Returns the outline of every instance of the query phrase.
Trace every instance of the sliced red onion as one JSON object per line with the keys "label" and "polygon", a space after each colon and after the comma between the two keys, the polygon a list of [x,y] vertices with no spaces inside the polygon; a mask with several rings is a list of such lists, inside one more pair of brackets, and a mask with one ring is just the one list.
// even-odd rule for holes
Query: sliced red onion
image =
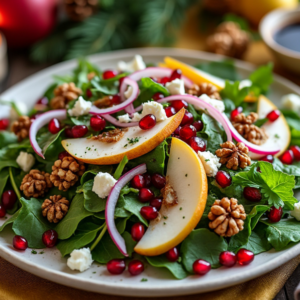
{"label": "sliced red onion", "polygon": [[117,247],[124,256],[128,256],[127,252],[126,247],[125,241],[118,231],[115,222],[114,214],[116,205],[119,198],[120,191],[128,182],[132,180],[135,175],[146,173],[147,169],[146,164],[142,164],[134,168],[129,171],[122,176],[120,178],[115,184],[111,190],[109,195],[107,199],[105,211],[105,217],[108,231],[113,241]]}
{"label": "sliced red onion", "polygon": [[43,156],[42,150],[38,144],[36,140],[36,136],[39,130],[40,129],[44,126],[49,123],[51,119],[55,118],[59,120],[63,120],[66,119],[67,115],[66,109],[60,109],[58,110],[52,110],[39,115],[39,117],[35,119],[31,125],[29,133],[29,137],[31,145],[33,149],[36,153],[37,154],[44,159],[45,159],[44,154]]}
{"label": "sliced red onion", "polygon": [[102,117],[114,125],[120,127],[131,127],[138,126],[139,124],[139,122],[135,122],[125,123],[119,121],[115,118],[108,114],[104,115],[102,115]]}

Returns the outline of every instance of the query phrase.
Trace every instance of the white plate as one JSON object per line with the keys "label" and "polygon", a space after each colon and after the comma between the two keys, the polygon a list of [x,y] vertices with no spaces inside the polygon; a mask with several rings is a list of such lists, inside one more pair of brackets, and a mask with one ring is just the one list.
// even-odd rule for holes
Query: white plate
{"label": "white plate", "polygon": [[[55,282],[76,288],[95,292],[126,296],[145,296],[149,297],[164,296],[171,296],[205,292],[223,288],[244,282],[269,272],[300,254],[300,244],[280,252],[271,251],[257,255],[252,263],[248,266],[242,267],[238,266],[228,269],[223,267],[212,271],[203,277],[191,276],[183,280],[175,280],[165,269],[155,269],[149,266],[141,275],[132,278],[126,270],[121,276],[110,276],[105,267],[94,263],[90,269],[82,273],[71,271],[66,265],[66,259],[62,257],[57,249],[44,249],[44,254],[31,254],[31,249],[21,252],[12,249],[12,241],[13,235],[10,228],[6,228],[0,236],[0,254],[4,259],[21,268],[36,275]],[[91,56],[90,60],[102,69],[113,68],[119,60],[130,60],[135,53],[141,54],[147,62],[155,62],[162,61],[164,56],[171,56],[190,64],[194,64],[200,61],[216,61],[222,59],[222,57],[202,52],[180,49],[148,48],[146,49],[130,49]],[[76,61],[67,61],[48,68],[30,77],[1,94],[1,99],[20,101],[32,106],[52,81],[52,75],[63,75],[69,73],[76,65]],[[270,97],[275,103],[279,103],[281,96],[288,93],[295,93],[300,94],[300,87],[281,77],[275,75]],[[236,66],[242,76],[246,77],[253,70],[252,66],[240,61],[236,61]],[[148,278],[147,282],[141,282],[141,278]],[[1,107],[0,116],[6,113]],[[0,220],[0,225],[4,222]]]}

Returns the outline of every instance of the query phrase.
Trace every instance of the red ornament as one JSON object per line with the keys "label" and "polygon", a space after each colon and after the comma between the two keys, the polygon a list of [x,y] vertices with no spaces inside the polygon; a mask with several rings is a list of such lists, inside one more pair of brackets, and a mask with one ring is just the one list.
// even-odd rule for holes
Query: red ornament
{"label": "red ornament", "polygon": [[107,269],[110,273],[114,275],[118,275],[124,272],[124,271],[126,267],[125,261],[122,259],[111,259],[107,264]]}
{"label": "red ornament", "polygon": [[56,245],[58,237],[58,235],[56,231],[54,230],[48,230],[43,233],[42,240],[44,244],[47,248],[52,248]]}
{"label": "red ornament", "polygon": [[208,273],[211,269],[211,264],[205,260],[199,259],[200,260],[196,260],[193,264],[193,270],[195,274],[200,275],[204,275]]}
{"label": "red ornament", "polygon": [[130,262],[129,262],[128,266],[128,270],[130,274],[134,276],[138,275],[144,271],[144,266],[142,262],[138,260],[134,260]]}
{"label": "red ornament", "polygon": [[254,259],[254,253],[251,251],[243,248],[239,250],[236,255],[238,264],[242,265],[243,266],[250,264]]}

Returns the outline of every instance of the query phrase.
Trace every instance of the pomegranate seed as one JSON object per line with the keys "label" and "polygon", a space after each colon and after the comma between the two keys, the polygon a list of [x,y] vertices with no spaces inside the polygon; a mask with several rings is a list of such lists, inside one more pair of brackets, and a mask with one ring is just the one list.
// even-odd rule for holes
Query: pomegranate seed
{"label": "pomegranate seed", "polygon": [[101,131],[105,128],[106,124],[105,120],[100,116],[98,115],[93,115],[90,120],[90,124],[91,128],[95,131]]}
{"label": "pomegranate seed", "polygon": [[287,164],[289,165],[293,163],[294,159],[294,154],[292,150],[289,150],[285,151],[281,157],[280,158],[280,159],[283,164]]}
{"label": "pomegranate seed", "polygon": [[36,103],[38,105],[42,105],[47,106],[49,102],[49,101],[47,97],[43,97],[39,99]]}
{"label": "pomegranate seed", "polygon": [[203,128],[203,122],[200,120],[193,122],[193,124],[192,125],[196,128],[197,132],[202,130]]}
{"label": "pomegranate seed", "polygon": [[196,136],[196,132],[197,132],[194,126],[190,125],[186,125],[184,126],[180,129],[179,134],[181,138],[187,141],[188,140],[191,138]]}
{"label": "pomegranate seed", "polygon": [[59,120],[55,118],[54,118],[52,119],[51,119],[48,125],[48,129],[50,133],[54,134],[58,133],[61,129],[61,125]]}
{"label": "pomegranate seed", "polygon": [[140,189],[144,187],[145,187],[145,179],[143,175],[135,175],[132,180],[131,183],[131,185],[133,188]]}
{"label": "pomegranate seed", "polygon": [[260,161],[264,161],[272,163],[274,162],[274,157],[272,155],[268,155],[260,159]]}
{"label": "pomegranate seed", "polygon": [[150,206],[154,207],[158,210],[156,211],[159,211],[162,205],[162,199],[160,198],[155,198],[150,201]]}
{"label": "pomegranate seed", "polygon": [[165,186],[166,182],[166,181],[165,177],[157,173],[156,173],[151,176],[151,182],[153,186],[159,189],[161,189]]}
{"label": "pomegranate seed", "polygon": [[157,218],[158,214],[158,212],[156,208],[151,206],[143,206],[140,211],[141,215],[147,220],[153,220]]}
{"label": "pomegranate seed", "polygon": [[64,151],[60,153],[59,153],[58,157],[60,161],[61,160],[65,157],[70,155],[69,154],[67,151]]}
{"label": "pomegranate seed", "polygon": [[124,272],[124,271],[126,267],[125,261],[122,259],[111,259],[107,264],[107,268],[108,272],[109,272],[114,275],[118,275]]}
{"label": "pomegranate seed", "polygon": [[159,92],[155,93],[152,97],[152,99],[156,101],[164,98],[165,97],[164,94],[163,94]]}
{"label": "pomegranate seed", "polygon": [[232,120],[239,114],[243,111],[243,108],[242,107],[238,107],[234,109],[231,113],[231,120]]}
{"label": "pomegranate seed", "polygon": [[8,190],[4,192],[3,192],[1,201],[4,208],[8,210],[13,208],[17,200],[17,196],[15,192],[12,190]]}
{"label": "pomegranate seed", "polygon": [[237,252],[236,256],[238,264],[242,265],[242,266],[250,264],[254,259],[254,253],[252,251],[242,248]]}
{"label": "pomegranate seed", "polygon": [[33,121],[37,119],[37,118],[43,114],[40,113],[36,113],[30,116],[30,120]]}
{"label": "pomegranate seed", "polygon": [[17,235],[15,237],[14,235],[13,242],[13,247],[18,250],[25,250],[28,248],[28,244],[27,240],[24,237]]}
{"label": "pomegranate seed", "polygon": [[270,112],[269,112],[266,117],[268,118],[270,122],[274,122],[275,121],[279,118],[280,114],[281,114],[279,110],[274,110]]}
{"label": "pomegranate seed", "polygon": [[193,264],[193,270],[195,274],[200,275],[204,275],[210,271],[211,269],[211,264],[205,260],[199,259],[200,260],[196,260]]}
{"label": "pomegranate seed", "polygon": [[66,137],[73,138],[72,128],[68,126],[68,127],[65,128],[65,133]]}
{"label": "pomegranate seed", "polygon": [[164,85],[171,80],[170,79],[169,77],[164,77],[160,79],[159,82],[160,83],[163,85]]}
{"label": "pomegranate seed", "polygon": [[206,145],[205,141],[201,138],[196,136],[197,137],[194,137],[190,138],[188,142],[191,148],[197,153],[198,153],[198,151],[202,152],[206,150]]}
{"label": "pomegranate seed", "polygon": [[182,75],[182,71],[179,69],[175,69],[172,73],[170,77],[170,81],[172,81],[176,79],[181,79]]}
{"label": "pomegranate seed", "polygon": [[230,174],[224,171],[221,170],[217,172],[216,177],[215,177],[218,184],[223,188],[225,188],[231,185],[231,181],[232,181]]}
{"label": "pomegranate seed", "polygon": [[8,128],[9,124],[9,120],[7,119],[1,119],[0,122],[0,130],[6,130]]}
{"label": "pomegranate seed", "polygon": [[294,158],[298,161],[300,160],[300,147],[296,145],[294,145],[290,147],[290,149],[293,153],[294,154]]}
{"label": "pomegranate seed", "polygon": [[154,198],[154,194],[150,189],[146,188],[141,188],[138,195],[140,202],[144,202],[142,203],[148,202]]}
{"label": "pomegranate seed", "polygon": [[137,242],[142,238],[145,232],[145,229],[143,224],[139,222],[140,223],[135,223],[131,228],[131,235],[133,240]]}
{"label": "pomegranate seed", "polygon": [[173,247],[175,248],[170,249],[166,254],[167,259],[171,262],[174,262],[178,260],[179,256],[179,252],[177,247]]}
{"label": "pomegranate seed", "polygon": [[55,246],[57,242],[58,236],[57,232],[56,231],[51,229],[44,232],[42,236],[42,240],[44,244],[47,248],[51,248]]}
{"label": "pomegranate seed", "polygon": [[180,125],[192,124],[194,120],[193,115],[189,112],[187,111],[186,110]]}
{"label": "pomegranate seed", "polygon": [[269,213],[268,211],[268,218],[270,222],[274,223],[279,222],[282,216],[283,212],[282,207],[278,207],[280,208],[278,209],[273,206],[270,209]]}
{"label": "pomegranate seed", "polygon": [[4,206],[0,204],[0,218],[1,218],[5,217],[6,213],[6,210]]}
{"label": "pomegranate seed", "polygon": [[76,125],[72,127],[72,133],[74,138],[80,138],[84,136],[88,131],[88,130],[87,126],[83,125]]}
{"label": "pomegranate seed", "polygon": [[236,257],[235,253],[228,251],[224,251],[220,253],[219,257],[219,261],[221,265],[228,267],[232,267],[236,262]]}
{"label": "pomegranate seed", "polygon": [[153,114],[149,114],[145,116],[139,121],[139,127],[144,130],[148,130],[154,127],[156,123],[156,118]]}
{"label": "pomegranate seed", "polygon": [[145,187],[149,187],[151,184],[151,175],[149,174],[145,174],[143,175],[144,177],[145,183]]}
{"label": "pomegranate seed", "polygon": [[121,98],[119,94],[114,94],[116,95],[110,96],[112,97],[111,102],[111,104],[116,105],[121,103]]}
{"label": "pomegranate seed", "polygon": [[91,90],[89,88],[88,90],[87,88],[86,93],[87,98],[91,98],[93,95]]}
{"label": "pomegranate seed", "polygon": [[174,116],[172,115],[176,114],[176,112],[174,108],[174,107],[169,106],[165,108],[164,108],[166,115],[168,118]]}
{"label": "pomegranate seed", "polygon": [[179,135],[180,129],[183,127],[179,126],[178,126],[174,132],[174,135]]}
{"label": "pomegranate seed", "polygon": [[252,187],[245,187],[243,191],[243,194],[245,198],[249,201],[255,202],[259,202],[262,198],[262,196],[260,190],[256,188]]}
{"label": "pomegranate seed", "polygon": [[134,276],[138,275],[144,271],[144,266],[142,262],[138,260],[131,260],[133,261],[129,262],[128,266],[128,270],[130,274]]}
{"label": "pomegranate seed", "polygon": [[177,113],[180,109],[184,108],[187,108],[188,106],[187,102],[184,100],[174,100],[176,101],[172,101],[171,106],[174,107],[174,108]]}
{"label": "pomegranate seed", "polygon": [[103,72],[102,76],[104,80],[112,78],[116,76],[117,74],[118,76],[118,72],[113,70],[107,70]]}

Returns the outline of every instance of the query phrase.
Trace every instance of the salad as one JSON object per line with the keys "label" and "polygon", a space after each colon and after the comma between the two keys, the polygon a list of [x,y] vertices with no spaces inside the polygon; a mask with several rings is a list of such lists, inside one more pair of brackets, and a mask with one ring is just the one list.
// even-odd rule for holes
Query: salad
{"label": "salad", "polygon": [[68,76],[55,75],[53,83],[30,111],[25,111],[22,103],[1,101],[1,105],[11,105],[11,116],[0,120],[0,231],[10,229],[14,232],[13,247],[21,252],[31,247],[32,254],[38,254],[37,249],[56,247],[72,270],[85,271],[94,263],[105,264],[112,275],[120,274],[127,269],[132,276],[141,274],[147,264],[160,268],[167,268],[176,279],[182,279],[192,274],[204,275],[213,268],[249,265],[257,254],[274,248],[277,252],[300,242],[300,205],[294,194],[300,186],[300,98],[296,95],[287,95],[281,100],[284,108],[280,110],[267,98],[272,78],[272,65],[262,66],[252,73],[248,79],[240,80],[231,61],[207,63],[190,66],[167,56],[159,65],[146,64],[138,54],[131,62],[119,62],[117,68],[103,71],[85,59],[79,60],[78,67]]}

